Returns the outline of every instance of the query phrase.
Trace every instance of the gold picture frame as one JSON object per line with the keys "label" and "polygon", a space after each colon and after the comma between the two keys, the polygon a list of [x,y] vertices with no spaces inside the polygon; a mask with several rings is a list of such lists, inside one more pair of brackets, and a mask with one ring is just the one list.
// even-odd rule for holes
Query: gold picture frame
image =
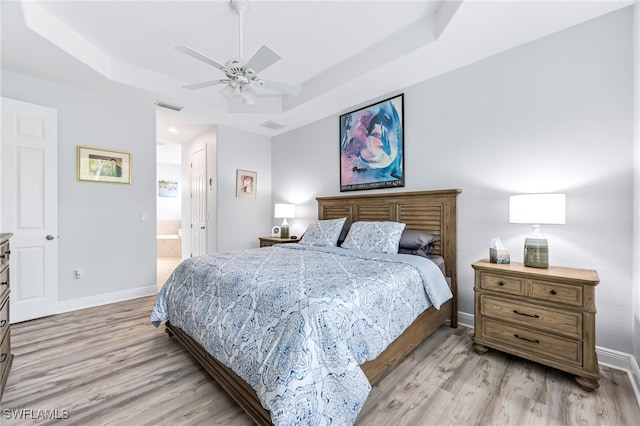
{"label": "gold picture frame", "polygon": [[79,181],[100,182],[114,183],[131,184],[131,154],[126,152],[82,146],[78,146],[77,153],[77,177]]}
{"label": "gold picture frame", "polygon": [[237,169],[236,178],[236,197],[239,198],[255,199],[257,190],[257,174],[256,172]]}

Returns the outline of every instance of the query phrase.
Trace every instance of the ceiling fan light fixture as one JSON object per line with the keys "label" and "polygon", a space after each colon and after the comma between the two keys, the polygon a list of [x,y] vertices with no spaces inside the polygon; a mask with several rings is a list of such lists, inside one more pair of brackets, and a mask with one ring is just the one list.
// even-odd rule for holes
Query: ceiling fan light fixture
{"label": "ceiling fan light fixture", "polygon": [[249,86],[251,85],[245,85],[240,87],[240,93],[243,100],[243,104],[246,105],[253,105],[256,103],[257,95],[254,89]]}
{"label": "ceiling fan light fixture", "polygon": [[224,97],[230,100],[235,94],[236,93],[236,89],[233,85],[229,84],[223,88],[220,92]]}

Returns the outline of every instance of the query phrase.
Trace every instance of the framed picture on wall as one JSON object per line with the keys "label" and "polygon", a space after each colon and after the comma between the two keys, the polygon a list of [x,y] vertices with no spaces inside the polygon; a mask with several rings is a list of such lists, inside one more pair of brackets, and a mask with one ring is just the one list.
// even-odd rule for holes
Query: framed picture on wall
{"label": "framed picture on wall", "polygon": [[158,180],[158,197],[177,197],[178,189],[178,182],[173,180]]}
{"label": "framed picture on wall", "polygon": [[398,187],[403,187],[405,183],[404,159],[404,126],[403,93],[396,96],[359,109],[340,116],[340,192],[348,191]]}
{"label": "framed picture on wall", "polygon": [[247,198],[251,199],[256,198],[257,184],[257,173],[255,172],[237,169],[236,178],[236,197],[241,198]]}
{"label": "framed picture on wall", "polygon": [[77,153],[77,177],[79,181],[116,183],[131,184],[131,154],[125,152],[82,146],[78,146]]}

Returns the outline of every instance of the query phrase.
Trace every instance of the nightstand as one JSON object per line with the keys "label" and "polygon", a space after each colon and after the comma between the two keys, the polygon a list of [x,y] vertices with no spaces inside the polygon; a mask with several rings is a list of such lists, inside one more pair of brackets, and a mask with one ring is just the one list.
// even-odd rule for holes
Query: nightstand
{"label": "nightstand", "polygon": [[475,271],[475,305],[473,346],[477,353],[484,354],[490,347],[576,375],[576,380],[585,391],[592,391],[598,388],[599,371],[595,346],[595,287],[600,280],[596,271],[552,266],[546,269],[526,267],[520,261],[509,264],[494,264],[485,259],[472,264]]}
{"label": "nightstand", "polygon": [[267,247],[271,246],[275,244],[292,243],[296,243],[300,240],[296,239],[287,238],[273,237],[259,237],[260,243],[260,247]]}

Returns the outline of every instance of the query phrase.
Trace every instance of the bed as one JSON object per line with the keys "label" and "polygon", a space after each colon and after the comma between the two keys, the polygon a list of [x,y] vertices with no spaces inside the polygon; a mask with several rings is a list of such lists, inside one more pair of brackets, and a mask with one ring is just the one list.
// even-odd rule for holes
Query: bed
{"label": "bed", "polygon": [[[432,255],[439,256],[443,259],[449,290],[452,297],[436,303],[417,314],[414,321],[398,325],[400,332],[375,358],[355,366],[357,371],[352,369],[342,373],[322,368],[328,376],[333,376],[349,385],[352,375],[363,374],[369,386],[374,385],[416,347],[442,325],[447,324],[457,328],[457,267],[456,206],[459,190],[441,190],[413,192],[325,197],[318,197],[318,221],[329,221],[344,218],[351,222],[398,222],[406,224],[406,229],[425,231],[436,236],[436,241],[432,246]],[[214,350],[210,348],[207,336],[199,335],[189,326],[184,326],[185,330],[167,320],[165,324],[167,333],[181,343],[257,424],[267,424],[289,422],[281,407],[286,406],[302,412],[306,423],[317,423],[326,422],[326,414],[319,415],[308,400],[299,395],[281,405],[269,405],[275,408],[273,413],[264,408],[254,387],[264,385],[269,374],[275,375],[274,382],[280,381],[281,376],[269,371],[262,371],[259,379],[254,380],[254,369],[242,370],[238,374],[216,358],[228,360],[226,349]],[[300,265],[311,264],[305,253],[307,248],[292,244],[279,247],[247,250],[248,261],[263,266],[266,258],[274,259],[278,268],[286,267],[275,252],[287,252],[285,256],[294,268],[300,269]],[[191,313],[191,307],[183,299],[181,311],[176,317],[176,322],[183,317],[195,323],[205,321]],[[347,255],[333,252],[340,249],[327,248],[320,250],[328,253],[313,253],[314,258],[323,259],[326,255],[333,263]],[[235,261],[231,254],[220,254],[215,258],[206,259],[216,264],[220,272],[223,265]],[[233,330],[239,320],[226,318],[214,326],[218,329]],[[360,254],[352,259],[342,261],[333,269],[340,270],[348,265],[368,261]],[[324,396],[316,404],[322,404],[323,410],[340,410],[345,407],[325,407],[330,399]],[[246,343],[237,339],[227,339],[225,344],[229,347],[238,347]],[[269,268],[264,268],[265,283],[271,283],[273,279]],[[321,392],[313,390],[302,393],[303,385],[298,388],[301,394],[307,393],[314,394],[308,398],[316,398]],[[157,315],[155,306],[152,321],[156,324],[167,315]],[[350,405],[361,406],[362,400],[348,400]],[[363,386],[354,379],[352,387],[362,394],[358,389]],[[348,406],[348,410],[356,413],[360,408]],[[180,276],[178,269],[187,267],[181,264],[173,275]],[[393,269],[386,266],[375,274],[382,277],[382,269]],[[187,300],[193,295],[185,293],[182,297]],[[407,320],[398,313],[398,322]],[[379,259],[374,264],[385,263],[386,259]],[[406,265],[399,265],[400,270],[407,270]],[[281,353],[292,353],[295,349],[285,350]],[[215,304],[216,302],[202,302],[199,296],[199,303]],[[272,329],[265,320],[265,329]],[[306,345],[301,352],[310,352]],[[256,323],[263,322],[258,314]],[[192,262],[205,262],[204,258]],[[281,398],[282,394],[277,394],[274,399]],[[331,419],[343,418],[337,415]],[[393,316],[390,323],[395,324]],[[333,392],[331,383],[328,388]],[[278,308],[271,306],[267,310]]]}

